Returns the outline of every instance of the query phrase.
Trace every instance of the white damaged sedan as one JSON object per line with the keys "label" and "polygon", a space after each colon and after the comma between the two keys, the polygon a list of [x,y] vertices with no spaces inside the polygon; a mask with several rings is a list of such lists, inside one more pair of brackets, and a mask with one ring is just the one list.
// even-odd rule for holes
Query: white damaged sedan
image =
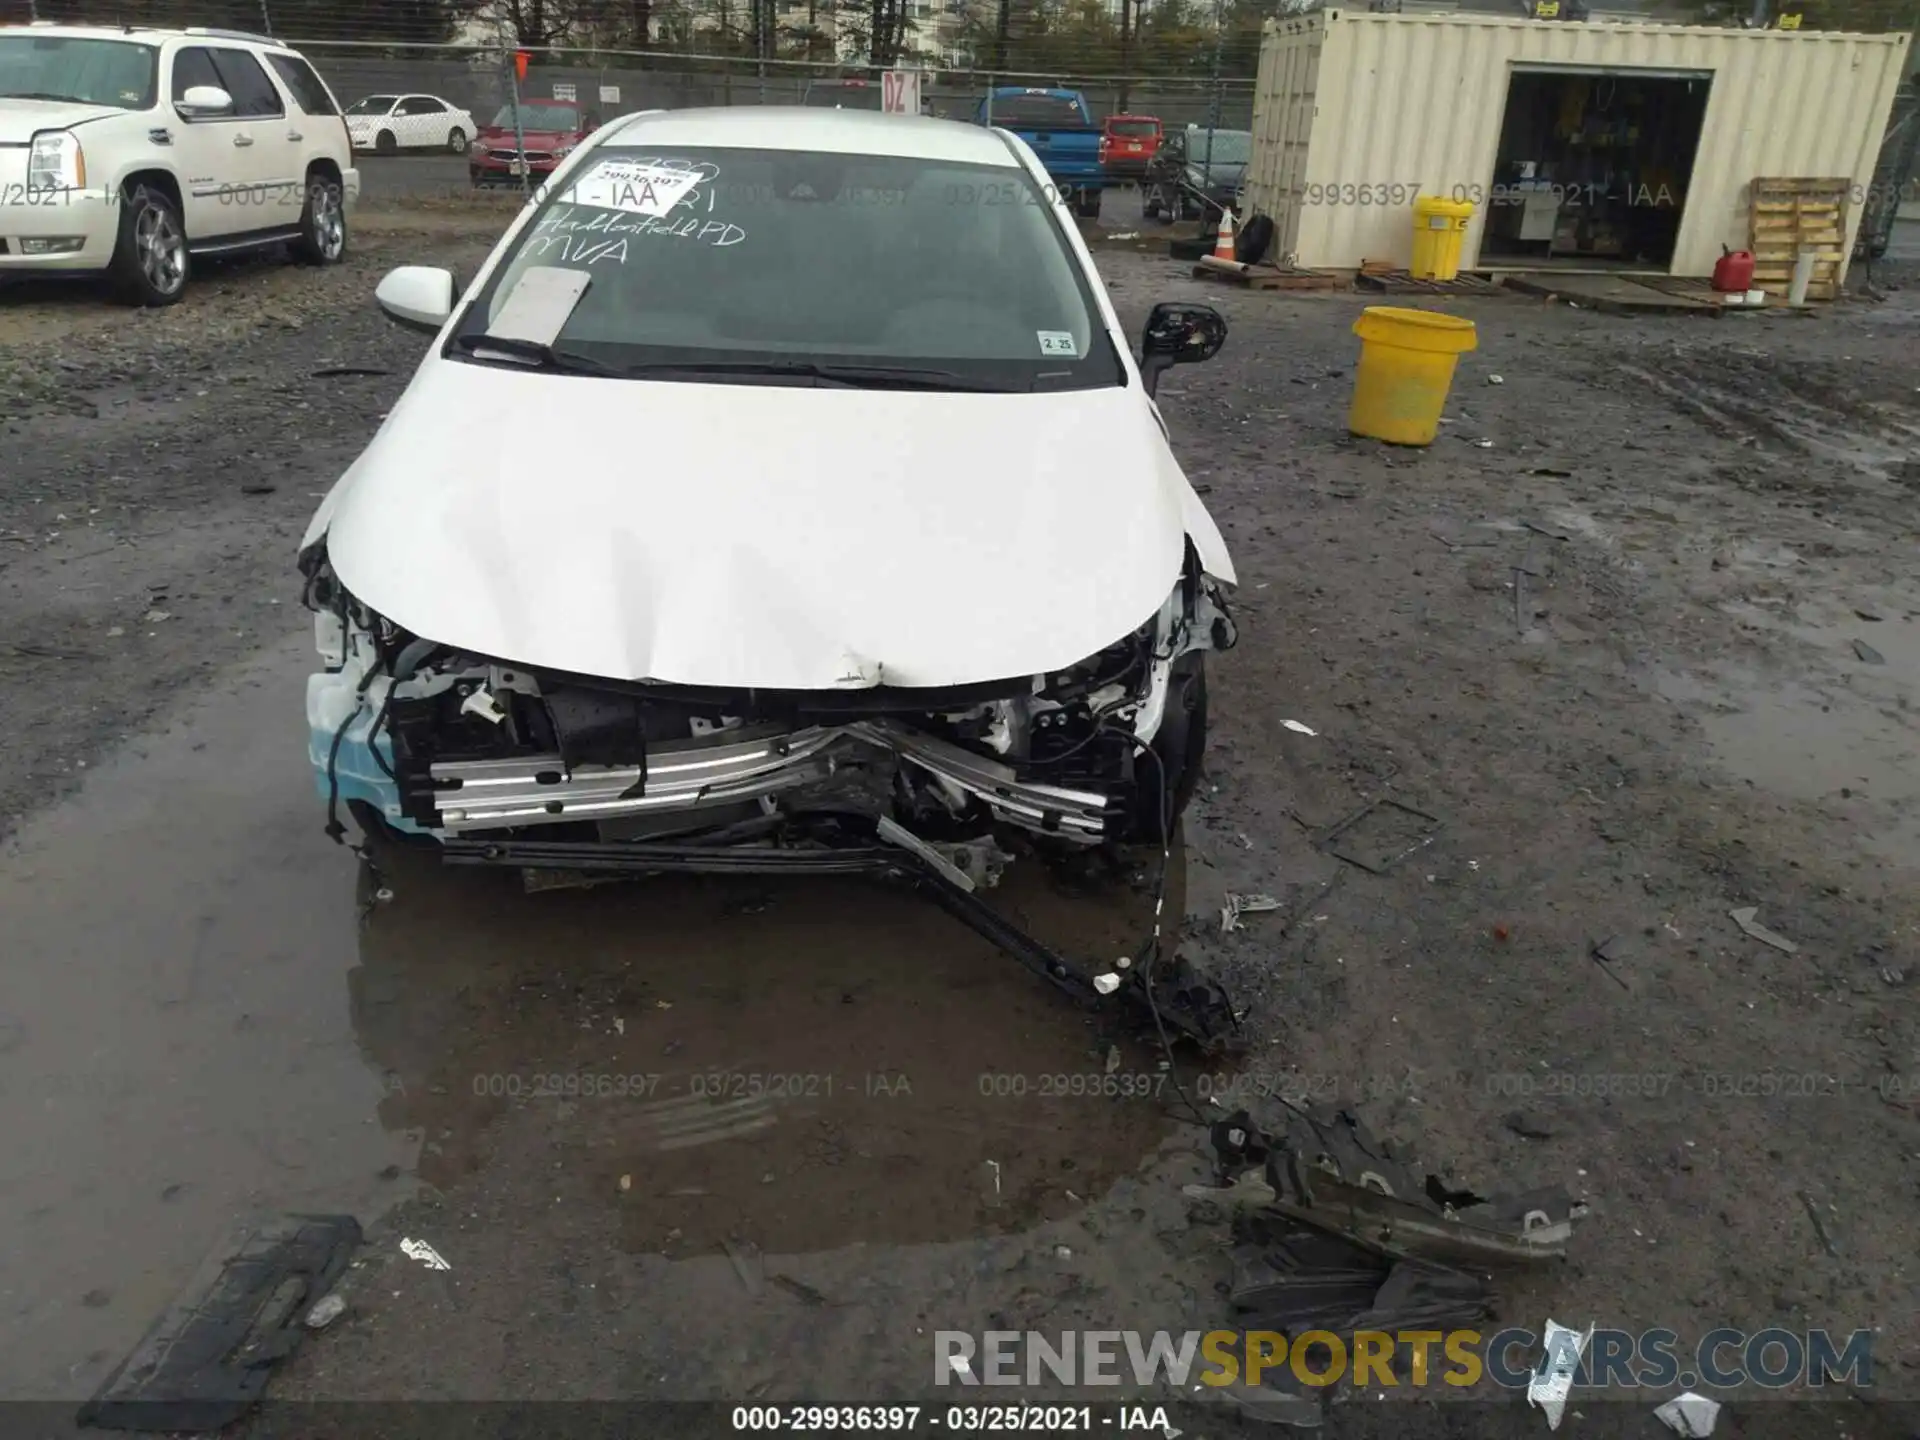
{"label": "white damaged sedan", "polygon": [[844,111],[741,108],[633,114],[595,133],[519,215],[464,293],[449,272],[407,267],[385,277],[377,299],[390,318],[433,334],[431,349],[375,438],[320,505],[299,552],[321,663],[307,686],[311,760],[336,839],[343,803],[367,830],[429,837],[448,858],[537,868],[853,870],[853,856],[911,855],[951,887],[971,891],[1011,830],[1074,846],[1164,841],[1195,782],[1206,734],[1206,653],[1232,645],[1232,566],[1220,534],[1171,452],[1152,389],[1167,366],[1217,353],[1226,324],[1205,305],[1157,305],[1134,358],[1085,245],[1029,147],[1007,132],[960,123]]}

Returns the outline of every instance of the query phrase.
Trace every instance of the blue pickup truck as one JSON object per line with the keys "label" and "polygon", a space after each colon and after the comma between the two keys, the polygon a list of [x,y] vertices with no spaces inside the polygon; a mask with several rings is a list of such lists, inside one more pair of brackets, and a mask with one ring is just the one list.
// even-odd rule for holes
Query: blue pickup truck
{"label": "blue pickup truck", "polygon": [[1077,215],[1090,218],[1100,215],[1102,190],[1108,182],[1100,154],[1101,129],[1079,91],[1054,88],[995,87],[979,104],[975,122],[1013,132],[1031,147],[1062,195],[1071,197]]}

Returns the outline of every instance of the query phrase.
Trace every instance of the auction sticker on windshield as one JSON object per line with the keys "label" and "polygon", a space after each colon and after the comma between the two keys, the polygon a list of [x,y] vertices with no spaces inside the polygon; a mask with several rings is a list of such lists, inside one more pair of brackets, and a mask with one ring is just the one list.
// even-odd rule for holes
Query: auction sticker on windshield
{"label": "auction sticker on windshield", "polygon": [[576,203],[658,218],[664,218],[703,177],[700,172],[666,166],[657,162],[603,161],[572,187],[567,198]]}
{"label": "auction sticker on windshield", "polygon": [[1077,358],[1077,346],[1073,336],[1070,332],[1038,331],[1036,333],[1042,355]]}

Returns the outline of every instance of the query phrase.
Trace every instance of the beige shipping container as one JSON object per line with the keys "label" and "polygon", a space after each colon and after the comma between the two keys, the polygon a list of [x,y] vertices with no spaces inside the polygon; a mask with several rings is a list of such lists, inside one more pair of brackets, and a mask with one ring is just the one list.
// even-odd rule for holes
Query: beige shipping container
{"label": "beige shipping container", "polygon": [[[1472,200],[1476,210],[1462,247],[1463,268],[1488,268],[1482,256],[1510,87],[1518,73],[1706,81],[1708,86],[1691,173],[1684,187],[1669,274],[1709,276],[1723,248],[1746,249],[1750,238],[1749,183],[1757,177],[1852,179],[1855,194],[1845,210],[1849,256],[1907,54],[1909,37],[1544,20],[1461,14],[1383,14],[1328,9],[1266,24],[1256,90],[1252,154],[1243,206],[1275,221],[1272,255],[1308,268],[1356,268],[1366,261],[1409,263],[1416,195]],[[1529,264],[1503,257],[1496,268],[1519,272]]]}

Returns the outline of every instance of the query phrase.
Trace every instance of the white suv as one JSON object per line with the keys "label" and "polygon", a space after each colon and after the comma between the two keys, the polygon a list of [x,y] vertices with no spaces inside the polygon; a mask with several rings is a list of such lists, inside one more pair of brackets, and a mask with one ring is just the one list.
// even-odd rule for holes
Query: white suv
{"label": "white suv", "polygon": [[306,263],[332,264],[346,253],[346,216],[360,190],[346,125],[329,87],[299,53],[270,39],[233,31],[35,24],[0,27],[0,277],[33,273],[104,272],[118,297],[135,305],[169,305],[183,294],[193,258],[288,243]]}

